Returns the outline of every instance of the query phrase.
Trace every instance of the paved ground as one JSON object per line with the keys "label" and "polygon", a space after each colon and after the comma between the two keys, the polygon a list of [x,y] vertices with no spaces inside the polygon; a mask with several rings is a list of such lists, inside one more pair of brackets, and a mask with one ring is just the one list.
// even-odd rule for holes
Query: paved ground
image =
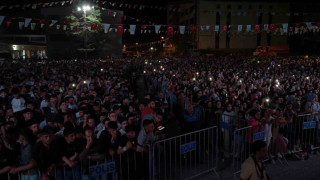
{"label": "paved ground", "polygon": [[[319,180],[320,178],[320,156],[318,155],[313,155],[312,157],[307,160],[302,161],[288,160],[288,162],[289,166],[284,166],[277,162],[275,164],[267,163],[266,166],[267,171],[270,176],[272,180]],[[231,170],[227,169],[220,172],[218,172],[222,180],[230,180],[235,179]],[[193,179],[210,180],[215,180],[219,178],[213,174],[215,173],[209,173],[202,176]]]}

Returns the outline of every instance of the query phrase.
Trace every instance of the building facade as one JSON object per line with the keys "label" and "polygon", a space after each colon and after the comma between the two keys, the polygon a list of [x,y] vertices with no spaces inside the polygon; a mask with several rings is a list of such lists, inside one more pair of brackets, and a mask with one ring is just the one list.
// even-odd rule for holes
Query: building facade
{"label": "building facade", "polygon": [[[197,25],[197,31],[192,36],[194,46],[199,50],[212,49],[253,49],[260,45],[262,46],[266,45],[279,46],[288,45],[288,36],[279,34],[273,35],[265,32],[259,33],[255,30],[255,25],[259,25],[260,29],[264,29],[264,24],[289,23],[290,4],[287,2],[282,3],[274,2],[257,2],[235,1],[221,1],[199,0],[194,1],[184,2],[174,2],[168,4],[168,24],[179,25],[184,25],[188,26],[193,25]],[[242,30],[238,32],[238,25],[242,25]],[[251,25],[251,29],[247,31],[247,25]],[[223,29],[225,25],[227,29]],[[220,29],[217,31],[216,27]]]}

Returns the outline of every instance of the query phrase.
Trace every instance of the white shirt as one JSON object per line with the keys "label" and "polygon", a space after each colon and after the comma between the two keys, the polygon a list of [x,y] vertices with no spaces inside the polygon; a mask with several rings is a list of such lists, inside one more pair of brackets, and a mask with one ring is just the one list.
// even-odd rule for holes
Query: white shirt
{"label": "white shirt", "polygon": [[17,112],[24,110],[26,108],[25,103],[25,102],[24,98],[20,97],[19,99],[13,98],[11,104],[12,104],[12,108],[14,113]]}

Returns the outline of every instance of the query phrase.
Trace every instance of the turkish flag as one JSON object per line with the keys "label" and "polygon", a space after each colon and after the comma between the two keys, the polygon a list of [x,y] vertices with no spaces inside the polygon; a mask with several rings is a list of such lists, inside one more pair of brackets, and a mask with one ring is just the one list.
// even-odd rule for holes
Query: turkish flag
{"label": "turkish flag", "polygon": [[167,26],[167,35],[173,35],[174,31],[174,30],[173,26]]}
{"label": "turkish flag", "polygon": [[193,33],[196,32],[197,26],[193,25],[191,28],[191,29]]}
{"label": "turkish flag", "polygon": [[260,31],[260,25],[255,25],[255,29],[256,31]]}
{"label": "turkish flag", "polygon": [[226,32],[227,30],[227,26],[225,24],[223,27],[223,31]]}
{"label": "turkish flag", "polygon": [[276,28],[275,24],[270,24],[269,28],[270,32],[274,32],[276,29]]}
{"label": "turkish flag", "polygon": [[117,33],[120,35],[124,34],[123,33],[123,25],[118,25],[117,28]]}
{"label": "turkish flag", "polygon": [[97,24],[95,23],[91,23],[91,30],[96,30],[97,28]]}

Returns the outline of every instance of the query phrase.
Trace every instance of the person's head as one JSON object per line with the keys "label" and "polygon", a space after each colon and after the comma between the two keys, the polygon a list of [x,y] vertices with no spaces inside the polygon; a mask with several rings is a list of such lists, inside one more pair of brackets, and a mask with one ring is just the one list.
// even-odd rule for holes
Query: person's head
{"label": "person's head", "polygon": [[148,107],[152,109],[156,108],[155,107],[155,101],[154,100],[150,100],[148,104]]}
{"label": "person's head", "polygon": [[20,143],[24,146],[30,143],[33,143],[34,139],[32,133],[30,129],[24,128],[26,129],[22,129],[19,133],[19,139]]}
{"label": "person's head", "polygon": [[143,126],[146,132],[146,133],[153,132],[155,128],[153,120],[147,119],[143,121]]}
{"label": "person's head", "polygon": [[20,92],[19,88],[14,88],[12,89],[12,93],[14,97],[15,98],[19,98],[20,94]]}
{"label": "person's head", "polygon": [[109,134],[113,136],[115,136],[117,132],[117,122],[113,121],[110,121],[108,124],[108,129],[107,129]]}
{"label": "person's head", "polygon": [[27,101],[26,104],[26,108],[33,110],[34,110],[35,106],[34,105],[31,101]]}
{"label": "person's head", "polygon": [[191,115],[194,113],[194,109],[193,105],[189,104],[187,108],[187,113]]}
{"label": "person's head", "polygon": [[60,109],[62,112],[66,112],[68,108],[68,106],[66,102],[67,101],[62,101],[60,105]]}
{"label": "person's head", "polygon": [[116,123],[117,119],[117,114],[115,112],[111,112],[109,115],[110,122],[111,121],[115,121]]}
{"label": "person's head", "polygon": [[47,125],[47,126],[44,127],[40,133],[40,139],[43,145],[45,146],[49,146],[53,138],[53,131],[52,127]]}
{"label": "person's head", "polygon": [[63,131],[64,138],[65,140],[68,144],[74,142],[75,140],[75,131],[74,127],[70,126],[66,124],[65,123],[65,127]]}
{"label": "person's head", "polygon": [[36,121],[32,120],[31,120],[26,123],[28,128],[31,130],[34,135],[37,135],[39,132],[39,125]]}
{"label": "person's head", "polygon": [[136,136],[136,132],[134,126],[129,125],[125,127],[125,131],[128,138],[129,139],[134,139]]}
{"label": "person's head", "polygon": [[233,108],[231,103],[228,103],[227,106],[227,111],[230,112],[232,111],[232,107]]}
{"label": "person's head", "polygon": [[95,128],[95,118],[93,116],[89,116],[87,119],[87,125],[91,128]]}
{"label": "person's head", "polygon": [[33,115],[32,110],[30,109],[25,109],[23,113],[24,120],[27,121],[31,119],[32,119]]}
{"label": "person's head", "polygon": [[129,113],[131,114],[128,115],[128,125],[134,125],[135,123],[135,118],[134,114]]}
{"label": "person's head", "polygon": [[89,138],[94,138],[94,133],[92,128],[88,127],[86,127],[84,131],[86,140],[91,139]]}
{"label": "person's head", "polygon": [[255,141],[252,146],[252,152],[255,157],[261,161],[265,159],[267,156],[267,146],[265,142],[260,140],[256,141]]}
{"label": "person's head", "polygon": [[125,128],[128,124],[128,123],[127,119],[125,119],[123,118],[120,122],[121,129],[125,130]]}
{"label": "person's head", "polygon": [[154,116],[155,119],[157,124],[162,122],[163,118],[163,114],[159,111],[154,111],[156,112]]}

